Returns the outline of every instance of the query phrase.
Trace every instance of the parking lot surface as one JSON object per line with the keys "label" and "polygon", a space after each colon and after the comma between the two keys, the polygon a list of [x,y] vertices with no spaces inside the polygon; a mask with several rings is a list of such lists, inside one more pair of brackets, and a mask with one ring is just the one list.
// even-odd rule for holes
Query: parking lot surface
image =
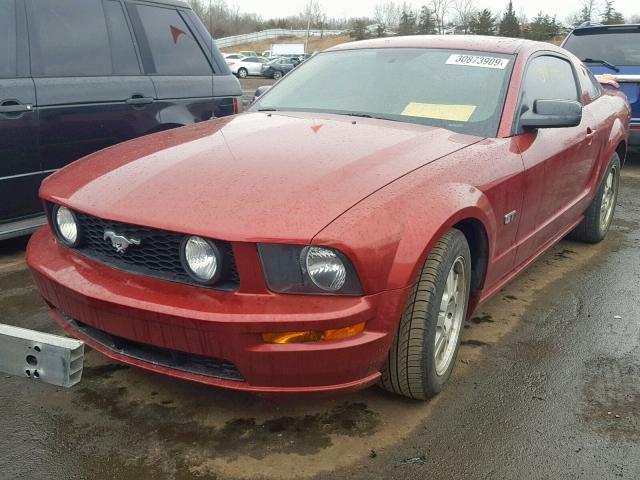
{"label": "parking lot surface", "polygon": [[251,77],[239,80],[241,84],[243,95],[243,103],[245,107],[249,105],[252,102],[256,89],[262,86],[271,85],[275,84],[275,80],[266,78],[258,77]]}
{"label": "parking lot surface", "polygon": [[[433,401],[423,403],[393,396],[374,387],[360,393],[330,399],[274,401],[194,384],[119,365],[93,351],[87,352],[82,382],[69,391],[20,378],[0,376],[0,479],[38,478],[105,479],[367,478],[464,478],[503,479],[584,478],[589,479],[640,478],[640,251],[640,166],[638,161],[624,169],[616,219],[607,240],[595,246],[563,241],[478,311],[467,324],[454,376],[448,388]],[[0,243],[0,322],[55,333],[62,333],[49,318],[23,261],[26,239]]]}

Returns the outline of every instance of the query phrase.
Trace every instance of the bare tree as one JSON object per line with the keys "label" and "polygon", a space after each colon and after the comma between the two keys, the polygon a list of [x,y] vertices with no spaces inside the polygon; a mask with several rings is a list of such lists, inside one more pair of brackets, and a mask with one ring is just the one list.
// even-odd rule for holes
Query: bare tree
{"label": "bare tree", "polygon": [[632,24],[639,24],[640,22],[640,15],[638,14],[634,14],[629,17],[627,23]]}
{"label": "bare tree", "polygon": [[434,12],[438,26],[439,31],[441,34],[445,33],[445,28],[446,26],[445,19],[451,8],[452,0],[431,0],[430,4],[431,8]]}
{"label": "bare tree", "polygon": [[582,7],[582,12],[586,21],[590,21],[594,19],[597,15],[600,7],[600,0],[579,0]]}
{"label": "bare tree", "polygon": [[396,30],[400,21],[401,7],[393,1],[387,1],[387,2],[376,5],[374,11],[374,19],[377,24],[383,26],[385,30]]}
{"label": "bare tree", "polygon": [[457,26],[462,27],[465,34],[469,34],[469,27],[472,19],[477,9],[476,7],[475,0],[455,0],[453,4],[453,9],[456,13],[456,20]]}
{"label": "bare tree", "polygon": [[521,27],[525,27],[529,22],[528,16],[527,15],[525,9],[521,7],[519,10],[517,15],[518,21]]}

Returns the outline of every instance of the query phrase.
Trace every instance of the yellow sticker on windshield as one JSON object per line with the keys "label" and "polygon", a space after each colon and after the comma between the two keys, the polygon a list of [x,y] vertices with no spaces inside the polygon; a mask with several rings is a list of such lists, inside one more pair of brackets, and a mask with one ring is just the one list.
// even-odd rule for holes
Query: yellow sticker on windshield
{"label": "yellow sticker on windshield", "polygon": [[472,105],[458,105],[436,104],[430,104],[411,102],[406,107],[400,115],[445,120],[467,122],[478,106]]}

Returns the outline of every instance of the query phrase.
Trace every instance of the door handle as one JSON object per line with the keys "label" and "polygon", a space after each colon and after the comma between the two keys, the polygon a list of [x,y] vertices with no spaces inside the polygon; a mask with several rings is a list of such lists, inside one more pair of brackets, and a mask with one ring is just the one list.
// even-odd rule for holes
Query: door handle
{"label": "door handle", "polygon": [[593,139],[597,132],[597,130],[594,130],[590,128],[587,128],[586,138],[588,141],[588,145],[591,145],[593,141]]}
{"label": "door handle", "polygon": [[125,100],[125,102],[129,105],[138,106],[147,105],[153,103],[155,100],[151,97],[147,97],[135,95]]}
{"label": "door handle", "polygon": [[33,110],[33,105],[29,104],[24,104],[14,101],[7,101],[0,103],[0,114],[12,114],[29,112]]}

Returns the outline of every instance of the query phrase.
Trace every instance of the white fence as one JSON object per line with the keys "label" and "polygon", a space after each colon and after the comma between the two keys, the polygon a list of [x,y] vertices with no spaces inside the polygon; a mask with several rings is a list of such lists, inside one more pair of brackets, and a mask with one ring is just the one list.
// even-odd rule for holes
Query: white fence
{"label": "white fence", "polygon": [[[306,37],[307,33],[306,29],[299,30],[279,29],[272,29],[258,32],[227,37],[216,39],[215,42],[218,48],[222,48],[249,43],[283,37]],[[315,37],[324,35],[327,36],[332,36],[344,34],[344,30],[309,30],[309,35]]]}

